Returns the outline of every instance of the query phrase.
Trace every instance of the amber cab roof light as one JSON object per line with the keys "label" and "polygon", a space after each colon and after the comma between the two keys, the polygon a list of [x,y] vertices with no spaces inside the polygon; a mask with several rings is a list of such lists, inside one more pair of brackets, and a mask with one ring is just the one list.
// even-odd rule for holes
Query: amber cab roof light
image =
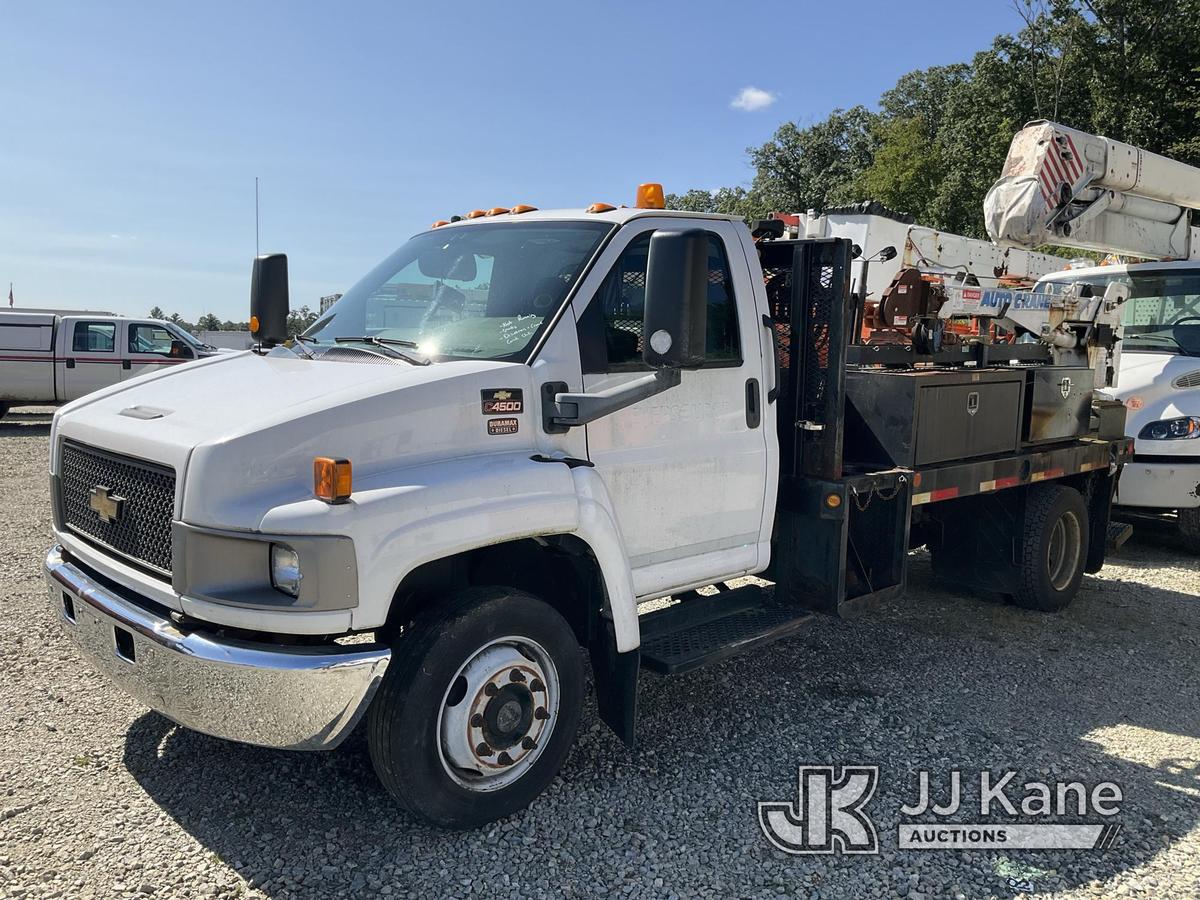
{"label": "amber cab roof light", "polygon": [[485,216],[486,212],[481,209],[475,209],[468,213],[466,217],[468,219],[473,219]]}
{"label": "amber cab roof light", "polygon": [[448,220],[439,220],[432,223],[431,228],[437,228],[445,225],[450,224]]}
{"label": "amber cab roof light", "polygon": [[525,204],[518,204],[511,208],[510,213],[514,215],[535,211],[537,211],[537,208],[533,206]]}
{"label": "amber cab roof light", "polygon": [[490,208],[486,213],[487,216],[494,216],[506,214],[510,212],[509,208],[499,207]]}
{"label": "amber cab roof light", "polygon": [[665,209],[665,197],[662,185],[658,183],[645,183],[638,186],[634,207],[645,209]]}
{"label": "amber cab roof light", "polygon": [[616,208],[609,204],[601,202],[594,202],[587,208],[587,212],[591,214],[603,213],[604,212],[612,211]]}

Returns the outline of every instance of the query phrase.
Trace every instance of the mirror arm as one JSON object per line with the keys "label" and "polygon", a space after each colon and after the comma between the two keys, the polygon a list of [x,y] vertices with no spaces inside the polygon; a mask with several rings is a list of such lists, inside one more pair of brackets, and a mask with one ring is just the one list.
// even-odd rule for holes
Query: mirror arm
{"label": "mirror arm", "polygon": [[674,368],[662,369],[627,383],[597,393],[577,393],[555,392],[551,398],[547,397],[542,417],[549,433],[563,433],[571,427],[583,425],[601,418],[677,386],[681,383],[681,370]]}

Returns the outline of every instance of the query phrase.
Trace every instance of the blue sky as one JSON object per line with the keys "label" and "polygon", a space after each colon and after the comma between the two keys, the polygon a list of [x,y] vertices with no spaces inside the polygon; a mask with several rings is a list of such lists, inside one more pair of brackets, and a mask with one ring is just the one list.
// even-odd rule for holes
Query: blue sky
{"label": "blue sky", "polygon": [[0,289],[13,282],[17,305],[83,307],[143,315],[154,304],[193,320],[204,312],[244,320],[254,242],[254,177],[261,177],[261,249],[289,253],[293,307],[346,288],[400,243],[435,219],[474,208],[527,203],[542,207],[631,202],[636,183],[661,180],[669,191],[749,182],[745,147],[763,142],[786,119],[810,123],[839,106],[871,104],[907,70],[968,59],[999,33],[1020,25],[1009,0],[864,0],[842,3],[629,2],[281,3],[5,3],[0,8],[4,74],[0,81]]}

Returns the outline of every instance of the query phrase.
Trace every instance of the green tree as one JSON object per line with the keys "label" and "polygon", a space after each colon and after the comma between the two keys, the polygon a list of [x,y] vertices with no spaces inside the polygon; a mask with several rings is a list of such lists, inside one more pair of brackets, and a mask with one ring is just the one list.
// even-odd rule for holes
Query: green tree
{"label": "green tree", "polygon": [[307,304],[289,312],[287,323],[288,336],[293,338],[307,330],[318,318],[318,313],[313,311]]}
{"label": "green tree", "polygon": [[161,320],[165,318],[165,314],[163,310],[156,305],[149,312],[149,318]]}
{"label": "green tree", "polygon": [[872,162],[875,141],[871,131],[878,117],[861,105],[847,110],[835,109],[826,119],[805,128],[793,122],[783,123],[770,141],[748,151],[757,172],[752,189],[764,207],[783,212],[804,211],[811,208],[819,211],[856,200],[854,186],[860,175]]}
{"label": "green tree", "polygon": [[941,174],[940,160],[935,147],[931,142],[930,127],[921,116],[884,120],[875,129],[877,144],[871,165],[861,173],[854,186],[859,197],[877,200],[898,211],[910,213],[920,221],[928,220],[932,202],[937,193]]}
{"label": "green tree", "polygon": [[221,320],[211,312],[200,317],[196,324],[199,330],[221,330],[222,326]]}

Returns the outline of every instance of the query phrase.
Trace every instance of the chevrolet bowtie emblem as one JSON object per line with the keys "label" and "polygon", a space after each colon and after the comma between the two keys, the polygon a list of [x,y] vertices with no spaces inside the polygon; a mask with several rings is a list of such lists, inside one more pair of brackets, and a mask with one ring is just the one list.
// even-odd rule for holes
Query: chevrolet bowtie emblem
{"label": "chevrolet bowtie emblem", "polygon": [[503,401],[511,398],[512,396],[511,392],[503,390],[499,390],[494,392],[494,399]]}
{"label": "chevrolet bowtie emblem", "polygon": [[116,522],[121,518],[125,498],[115,495],[111,489],[105,486],[97,485],[90,490],[88,505],[104,522],[111,524]]}

